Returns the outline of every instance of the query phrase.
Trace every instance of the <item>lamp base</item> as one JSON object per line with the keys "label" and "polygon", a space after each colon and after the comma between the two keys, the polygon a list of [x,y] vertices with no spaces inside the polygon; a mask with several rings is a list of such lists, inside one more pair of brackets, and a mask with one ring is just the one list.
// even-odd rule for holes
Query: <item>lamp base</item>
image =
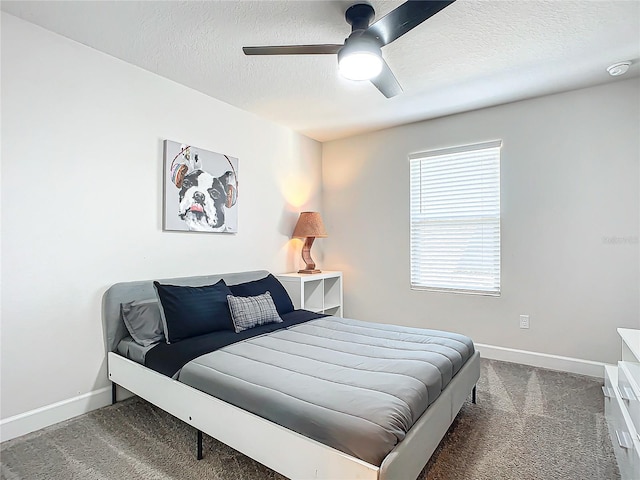
{"label": "lamp base", "polygon": [[321,273],[320,269],[316,269],[316,265],[311,257],[310,252],[313,243],[316,237],[306,237],[304,245],[302,251],[302,258],[305,264],[306,268],[298,271],[299,274],[312,274]]}
{"label": "lamp base", "polygon": [[297,271],[300,274],[312,274],[321,273],[321,270],[315,269],[305,269]]}

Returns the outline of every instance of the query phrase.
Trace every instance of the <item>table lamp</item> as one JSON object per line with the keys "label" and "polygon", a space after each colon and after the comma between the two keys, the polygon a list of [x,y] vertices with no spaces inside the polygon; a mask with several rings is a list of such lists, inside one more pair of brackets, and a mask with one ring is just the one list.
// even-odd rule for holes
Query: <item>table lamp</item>
{"label": "table lamp", "polygon": [[302,251],[302,258],[306,265],[306,268],[298,271],[298,273],[307,274],[320,273],[321,271],[317,269],[310,254],[312,245],[316,237],[324,238],[328,236],[325,229],[320,213],[316,212],[302,212],[295,227],[292,237],[297,238],[304,238],[305,242]]}

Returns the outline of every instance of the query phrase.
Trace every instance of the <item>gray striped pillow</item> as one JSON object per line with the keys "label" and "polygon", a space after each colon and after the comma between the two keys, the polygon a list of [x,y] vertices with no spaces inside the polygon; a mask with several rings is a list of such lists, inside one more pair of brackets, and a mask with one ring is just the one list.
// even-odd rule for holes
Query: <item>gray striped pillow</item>
{"label": "gray striped pillow", "polygon": [[269,323],[281,323],[282,321],[278,313],[273,300],[269,291],[261,295],[248,297],[240,297],[231,295],[227,295],[228,303],[236,334],[244,330]]}

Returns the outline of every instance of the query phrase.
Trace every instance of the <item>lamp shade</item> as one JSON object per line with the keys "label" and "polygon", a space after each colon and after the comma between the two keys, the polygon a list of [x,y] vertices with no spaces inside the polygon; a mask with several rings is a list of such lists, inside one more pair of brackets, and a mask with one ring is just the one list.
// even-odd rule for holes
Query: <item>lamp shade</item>
{"label": "lamp shade", "polygon": [[328,237],[321,216],[319,212],[302,212],[295,227],[292,237],[302,238],[311,237]]}

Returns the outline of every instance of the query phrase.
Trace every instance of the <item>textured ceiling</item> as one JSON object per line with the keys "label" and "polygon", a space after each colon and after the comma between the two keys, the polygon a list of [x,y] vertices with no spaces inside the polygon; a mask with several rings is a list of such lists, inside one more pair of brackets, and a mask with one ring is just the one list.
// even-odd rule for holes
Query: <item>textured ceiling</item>
{"label": "textured ceiling", "polygon": [[[402,95],[387,100],[368,82],[351,82],[338,76],[336,56],[247,57],[242,53],[241,46],[283,44],[342,43],[351,31],[343,13],[352,2],[338,1],[186,1],[2,1],[2,10],[133,64],[322,141],[376,129],[611,81],[605,67],[623,59],[635,62],[624,78],[640,75],[640,1],[551,1],[521,0],[485,1],[459,0],[382,50],[384,56],[405,91]],[[399,1],[373,1],[377,19],[403,2]]]}

